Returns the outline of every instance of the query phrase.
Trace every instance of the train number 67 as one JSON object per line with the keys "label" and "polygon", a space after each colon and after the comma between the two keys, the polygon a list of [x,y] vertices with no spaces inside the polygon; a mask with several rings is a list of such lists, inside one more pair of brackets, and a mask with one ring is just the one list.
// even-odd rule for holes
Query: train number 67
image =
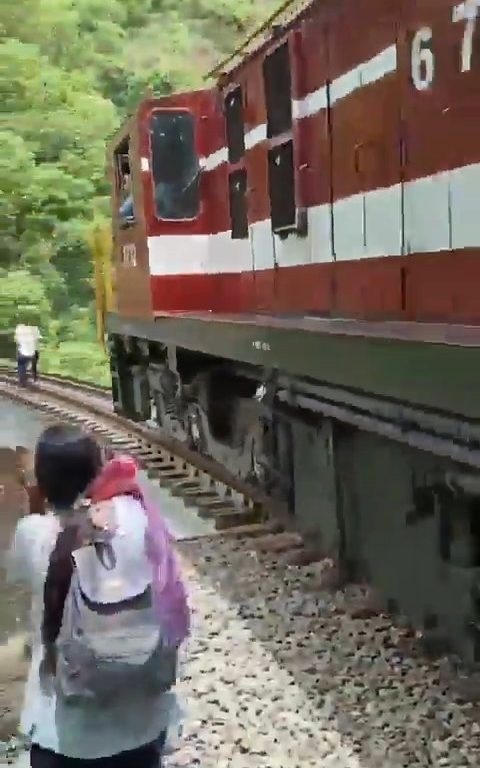
{"label": "train number 67", "polygon": [[[435,73],[435,60],[432,48],[433,31],[431,27],[426,26],[417,30],[412,40],[411,53],[411,77],[416,90],[425,91],[432,85]],[[466,0],[452,7],[452,23],[464,22],[464,30],[460,50],[460,72],[467,72],[471,70],[472,64],[473,43],[480,0]]]}

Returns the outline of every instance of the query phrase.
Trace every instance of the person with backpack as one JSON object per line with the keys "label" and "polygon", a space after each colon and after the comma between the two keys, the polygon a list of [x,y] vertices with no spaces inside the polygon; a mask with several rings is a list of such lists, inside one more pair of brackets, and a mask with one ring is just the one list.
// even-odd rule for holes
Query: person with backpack
{"label": "person with backpack", "polygon": [[189,617],[185,589],[179,575],[170,538],[156,510],[149,508],[141,493],[129,461],[120,462],[123,471],[128,464],[129,483],[112,483],[112,478],[118,478],[119,462],[104,464],[100,448],[94,440],[74,427],[62,425],[48,428],[40,438],[35,455],[35,471],[38,487],[47,502],[47,515],[57,524],[43,543],[43,564],[37,568],[36,593],[42,583],[43,618],[35,633],[21,729],[32,736],[30,759],[32,768],[132,768],[152,768],[159,765],[159,746],[164,740],[176,702],[172,690],[176,676],[177,650],[189,632]]}

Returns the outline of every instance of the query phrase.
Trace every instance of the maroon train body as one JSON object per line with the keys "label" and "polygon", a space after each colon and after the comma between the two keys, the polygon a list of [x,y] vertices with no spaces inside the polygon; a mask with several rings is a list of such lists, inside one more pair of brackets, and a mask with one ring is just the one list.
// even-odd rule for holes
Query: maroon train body
{"label": "maroon train body", "polygon": [[[479,153],[476,131],[478,74],[476,42],[476,1],[455,5],[450,0],[389,2],[382,0],[317,2],[223,74],[216,88],[205,92],[181,94],[140,104],[135,120],[139,224],[148,240],[148,252],[133,265],[120,266],[119,299],[127,315],[186,311],[291,313],[308,312],[344,317],[478,323],[480,315],[476,286],[479,277],[477,252],[480,234],[475,198]],[[163,171],[152,162],[152,116],[166,110],[192,120],[184,140],[192,140],[202,173],[192,210],[167,221],[156,208],[154,197],[155,173],[160,181]],[[135,270],[149,278],[149,291],[142,290],[140,303],[133,296],[130,282]],[[129,286],[122,296],[123,280]]]}
{"label": "maroon train body", "polygon": [[[477,0],[319,0],[286,7],[265,29],[218,69],[214,88],[144,101],[113,142],[112,162],[116,307],[108,322],[116,407],[136,419],[155,419],[164,431],[216,460],[237,477],[249,479],[280,498],[322,549],[381,584],[394,603],[406,606],[419,623],[440,626],[459,637],[458,646],[480,655],[480,601],[472,596],[480,560],[480,526],[476,515],[480,438],[480,298],[480,217],[477,210],[480,154],[476,122],[480,107],[480,50]],[[398,584],[398,573],[407,550],[420,561]],[[435,582],[439,569],[448,574],[448,596]]]}

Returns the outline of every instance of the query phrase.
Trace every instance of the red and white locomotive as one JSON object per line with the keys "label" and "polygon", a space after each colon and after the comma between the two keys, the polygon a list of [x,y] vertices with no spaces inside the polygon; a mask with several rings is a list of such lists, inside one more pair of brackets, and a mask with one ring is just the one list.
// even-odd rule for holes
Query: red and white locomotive
{"label": "red and white locomotive", "polygon": [[[480,208],[480,147],[476,119],[480,114],[480,45],[479,0],[316,0],[287,8],[218,71],[214,88],[144,101],[113,142],[112,158],[116,308],[107,318],[116,408],[139,420],[155,418],[164,431],[211,457],[239,478],[247,478],[282,498],[323,552],[342,558],[354,571],[382,581],[393,603],[407,607],[420,623],[446,623],[455,630],[459,644],[480,655],[480,599],[469,594],[480,562],[480,518],[477,513],[477,471],[480,464]],[[434,577],[441,567],[446,577],[440,586]],[[413,565],[404,573],[405,551]]]}

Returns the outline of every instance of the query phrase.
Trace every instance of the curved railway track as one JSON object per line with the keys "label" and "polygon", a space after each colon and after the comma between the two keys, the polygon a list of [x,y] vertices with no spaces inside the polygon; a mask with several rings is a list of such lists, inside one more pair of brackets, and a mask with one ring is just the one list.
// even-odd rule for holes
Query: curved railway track
{"label": "curved railway track", "polygon": [[[109,387],[96,384],[92,382],[68,376],[64,376],[59,374],[42,374],[42,380],[50,383],[57,384],[69,390],[76,391],[83,391],[108,398],[112,395]],[[0,376],[8,376],[10,381],[14,382],[16,370],[13,365],[0,365]]]}
{"label": "curved railway track", "polygon": [[[77,380],[48,375],[43,375],[39,386],[19,387],[14,371],[0,368],[0,395],[46,414],[51,419],[75,422],[96,435],[100,442],[116,451],[123,451],[134,456],[151,481],[156,481],[174,497],[179,499],[201,519],[210,521],[210,528],[216,531],[216,536],[228,533],[251,537],[273,534],[283,534],[293,545],[292,564],[316,562],[323,558],[314,544],[303,538],[295,528],[295,522],[284,507],[254,486],[235,476],[215,461],[198,453],[176,439],[164,434],[160,428],[134,422],[114,412],[107,389]],[[383,584],[369,583],[369,594],[359,613],[384,611],[391,601],[384,601],[376,592]],[[332,588],[343,588],[349,581],[342,563],[337,563],[326,558],[329,564],[329,583]],[[436,647],[438,633],[435,626],[431,630],[425,627],[415,633],[426,648]],[[397,618],[402,606],[396,606],[392,611]],[[409,623],[402,614],[402,622]]]}
{"label": "curved railway track", "polygon": [[[315,768],[319,765],[337,768],[476,768],[480,759],[480,709],[464,699],[458,697],[459,684],[475,682],[472,677],[463,680],[446,661],[426,661],[413,630],[394,623],[372,600],[372,593],[363,585],[347,585],[341,590],[327,561],[316,562],[296,533],[285,530],[281,513],[269,499],[261,499],[254,488],[243,488],[217,466],[162,437],[159,432],[116,415],[104,393],[84,383],[43,376],[40,387],[18,388],[13,372],[0,369],[0,396],[37,410],[49,418],[76,422],[112,448],[134,454],[149,475],[201,516],[214,520],[217,533],[180,541],[178,546],[188,578],[196,616],[195,628],[178,691],[189,700],[189,714],[180,748],[172,765],[198,764],[255,768],[284,768]],[[28,765],[20,754],[16,766]],[[4,743],[5,756],[11,747]]]}
{"label": "curved railway track", "polygon": [[216,530],[223,532],[229,530],[252,535],[283,529],[281,508],[275,508],[271,500],[261,495],[255,488],[232,476],[215,462],[197,454],[179,442],[163,436],[160,431],[133,422],[114,413],[106,389],[76,380],[50,375],[43,375],[40,386],[18,387],[14,371],[0,367],[0,395],[41,412],[53,419],[73,421],[96,435],[101,442],[118,451],[122,450],[136,457],[140,465],[152,480],[156,480],[174,496],[181,498],[187,506],[195,508],[200,518],[211,520]]}

